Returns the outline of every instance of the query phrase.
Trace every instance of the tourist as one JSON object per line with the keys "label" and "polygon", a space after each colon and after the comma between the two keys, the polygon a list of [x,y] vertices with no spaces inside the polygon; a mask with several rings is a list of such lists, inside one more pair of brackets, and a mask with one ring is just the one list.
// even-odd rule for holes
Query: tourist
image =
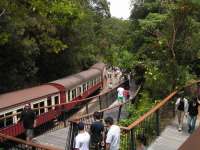
{"label": "tourist", "polygon": [[198,99],[197,97],[193,97],[192,99],[193,100],[189,102],[188,113],[189,113],[188,120],[188,133],[193,133],[194,129],[195,129],[196,121],[198,113],[198,106],[199,104],[197,99]]}
{"label": "tourist", "polygon": [[123,87],[119,87],[117,88],[118,96],[117,94],[117,99],[119,103],[122,103],[124,99],[124,88]]}
{"label": "tourist", "polygon": [[89,150],[89,147],[90,137],[89,133],[84,130],[84,125],[81,121],[78,125],[79,132],[77,136],[75,138],[75,150]]}
{"label": "tourist", "polygon": [[35,113],[31,108],[30,104],[26,104],[23,111],[22,111],[21,115],[21,119],[20,119],[22,122],[23,126],[25,130],[26,138],[26,140],[30,142],[30,140],[31,142],[34,135],[34,131],[33,130],[35,126],[36,128],[36,115]]}
{"label": "tourist", "polygon": [[106,138],[106,150],[119,150],[120,146],[120,127],[116,125],[113,124],[114,122],[112,117],[108,117],[104,120],[106,125],[109,128],[108,131]]}
{"label": "tourist", "polygon": [[183,123],[184,116],[187,116],[188,106],[188,101],[185,97],[184,99],[184,94],[182,93],[179,94],[180,96],[177,100],[175,104],[176,106],[177,113],[178,123],[178,130],[179,132],[182,131]]}
{"label": "tourist", "polygon": [[104,126],[101,120],[100,121],[101,117],[101,113],[99,112],[94,112],[93,117],[94,115],[94,120],[95,120],[92,124],[90,128],[91,141],[90,142],[90,150],[101,150],[104,145],[103,141],[104,135]]}

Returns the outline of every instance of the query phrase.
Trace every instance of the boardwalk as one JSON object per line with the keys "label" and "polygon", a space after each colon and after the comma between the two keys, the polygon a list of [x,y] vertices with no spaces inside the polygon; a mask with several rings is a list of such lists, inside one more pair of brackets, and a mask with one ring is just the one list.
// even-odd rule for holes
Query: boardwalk
{"label": "boardwalk", "polygon": [[[46,145],[53,146],[57,148],[64,149],[66,145],[68,130],[69,132],[69,126],[66,127],[66,128],[55,130],[54,132],[46,133],[40,136],[34,138],[34,141],[38,143]],[[104,113],[104,119],[107,116],[111,116],[116,120],[117,120],[117,116],[119,108],[118,110],[117,108],[115,109],[109,110],[108,112]],[[94,104],[89,105],[90,111],[88,112],[93,112],[99,109],[97,104],[93,103]],[[72,118],[76,116],[80,116],[86,113],[85,107],[78,112],[69,118]],[[125,108],[123,105],[121,113],[121,117],[119,118],[125,118],[127,115],[126,111],[125,113]],[[112,105],[108,106],[111,107],[118,104],[118,103],[116,100]],[[108,91],[108,87],[107,87],[103,90],[104,93],[107,89]],[[116,84],[119,82],[115,81],[115,85]]]}
{"label": "boardwalk", "polygon": [[[69,127],[61,129],[60,129],[53,132],[47,133],[42,135],[35,138],[33,139],[38,143],[47,145],[51,146],[50,145],[55,147],[57,148],[64,149],[66,144],[68,131],[69,129]],[[113,109],[111,110],[110,110],[104,114],[104,119],[107,116],[112,116],[115,120],[117,119],[118,109]],[[127,114],[125,110],[125,107],[122,107],[121,119],[122,118],[128,117],[127,116]],[[118,102],[116,101],[109,107],[111,107],[118,104]]]}
{"label": "boardwalk", "polygon": [[[174,120],[170,125],[166,127],[159,137],[152,143],[148,149],[149,150],[177,150],[187,139],[190,135],[187,131],[187,122],[185,118],[184,120],[184,125],[182,133],[177,130],[177,120]],[[197,125],[199,124],[197,121]]]}

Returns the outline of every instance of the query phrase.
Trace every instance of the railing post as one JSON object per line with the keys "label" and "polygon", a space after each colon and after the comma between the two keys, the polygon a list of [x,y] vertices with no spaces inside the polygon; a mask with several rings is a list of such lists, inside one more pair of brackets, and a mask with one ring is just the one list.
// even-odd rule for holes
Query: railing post
{"label": "railing post", "polygon": [[156,112],[156,135],[159,136],[160,134],[160,112],[159,108]]}
{"label": "railing post", "polygon": [[86,105],[86,114],[88,114],[89,113],[88,102]]}
{"label": "railing post", "polygon": [[98,97],[99,101],[99,107],[101,111],[102,108],[102,103],[100,97],[101,96]]}
{"label": "railing post", "polygon": [[[72,125],[71,130],[70,132],[70,129],[68,134],[70,134],[70,137],[69,142],[70,142],[69,146],[71,150],[73,149],[74,145],[74,140],[77,133],[78,133],[77,124],[73,122],[71,122],[71,127]],[[67,149],[66,148],[66,150],[67,150]]]}
{"label": "railing post", "polygon": [[130,141],[131,139],[130,144],[130,150],[136,150],[135,142],[136,138],[135,140],[135,134],[134,129],[131,129],[130,132],[130,137],[131,135]]}
{"label": "railing post", "polygon": [[175,111],[177,110],[175,110],[176,108],[174,100],[173,102],[172,100],[173,104],[173,117],[175,117],[176,113]]}
{"label": "railing post", "polygon": [[106,108],[109,107],[109,102],[107,101],[109,101],[108,97],[108,93],[105,94],[106,107]]}
{"label": "railing post", "polygon": [[120,105],[119,108],[117,119],[117,122],[119,122],[121,113],[122,105]]}

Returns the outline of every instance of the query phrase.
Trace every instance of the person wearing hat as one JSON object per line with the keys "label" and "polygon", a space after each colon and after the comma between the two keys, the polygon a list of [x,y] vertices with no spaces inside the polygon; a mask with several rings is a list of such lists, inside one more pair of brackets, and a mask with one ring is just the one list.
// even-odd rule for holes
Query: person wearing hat
{"label": "person wearing hat", "polygon": [[35,126],[36,128],[36,115],[35,113],[31,108],[30,104],[26,104],[23,111],[22,110],[21,116],[21,120],[26,133],[26,139],[27,141],[31,141],[34,135],[34,131],[33,130]]}
{"label": "person wearing hat", "polygon": [[89,150],[89,148],[90,136],[88,132],[84,130],[84,123],[80,122],[79,121],[78,126],[79,132],[77,136],[75,138],[75,150]]}

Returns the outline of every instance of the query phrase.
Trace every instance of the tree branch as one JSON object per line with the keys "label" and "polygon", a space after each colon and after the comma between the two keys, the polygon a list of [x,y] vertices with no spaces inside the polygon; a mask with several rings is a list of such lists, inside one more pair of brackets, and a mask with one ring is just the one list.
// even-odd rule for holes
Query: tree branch
{"label": "tree branch", "polygon": [[2,9],[4,10],[0,13],[0,17],[5,13],[5,9]]}

